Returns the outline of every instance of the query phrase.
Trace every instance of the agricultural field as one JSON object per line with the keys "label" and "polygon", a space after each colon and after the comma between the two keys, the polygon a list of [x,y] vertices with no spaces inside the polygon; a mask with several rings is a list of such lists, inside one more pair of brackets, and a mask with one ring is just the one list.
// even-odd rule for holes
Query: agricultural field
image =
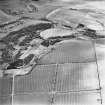
{"label": "agricultural field", "polygon": [[105,4],[104,0],[56,0],[0,0],[0,105],[105,105],[105,75],[105,65],[104,67],[105,59]]}

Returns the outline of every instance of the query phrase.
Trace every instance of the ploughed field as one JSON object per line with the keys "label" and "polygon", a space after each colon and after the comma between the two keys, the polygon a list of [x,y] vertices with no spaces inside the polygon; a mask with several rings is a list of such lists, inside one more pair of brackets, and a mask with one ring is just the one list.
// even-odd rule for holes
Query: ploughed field
{"label": "ploughed field", "polygon": [[[93,9],[93,8],[88,9],[85,7],[83,8],[78,6],[73,8],[69,8],[71,7],[64,8],[60,8],[53,11],[46,15],[46,17],[35,20],[30,17],[23,17],[11,22],[5,23],[0,25],[0,29],[1,33],[2,36],[0,40],[1,48],[0,47],[1,54],[1,58],[0,62],[1,66],[1,75],[23,75],[28,74],[31,70],[32,72],[33,67],[37,66],[37,64],[40,64],[41,60],[44,56],[52,53],[53,52],[57,52],[57,49],[61,49],[60,47],[63,43],[67,43],[72,41],[73,39],[75,42],[75,46],[74,44],[73,48],[77,45],[77,51],[79,47],[80,48],[77,44],[80,39],[81,40],[87,40],[85,41],[91,40],[96,43],[97,43],[99,39],[101,43],[104,42],[105,36],[104,34],[105,32],[103,20],[97,18],[93,15],[100,15],[100,13],[103,17],[104,15],[103,11]],[[77,54],[79,53],[75,54],[75,50],[74,52],[70,52],[71,54],[74,53],[74,59]],[[57,59],[57,57],[55,57],[50,59],[53,61],[51,62],[54,63],[53,59]],[[42,59],[42,62],[46,63],[46,64],[50,62],[44,61]],[[67,52],[66,51],[66,45],[65,47],[65,53],[69,53]],[[86,16],[86,11],[88,11],[88,13]],[[78,57],[77,62],[80,60]],[[62,53],[61,55],[57,55],[62,57]],[[80,54],[80,58],[83,58]],[[5,34],[4,37],[2,34]],[[53,55],[56,56],[56,53]]]}

